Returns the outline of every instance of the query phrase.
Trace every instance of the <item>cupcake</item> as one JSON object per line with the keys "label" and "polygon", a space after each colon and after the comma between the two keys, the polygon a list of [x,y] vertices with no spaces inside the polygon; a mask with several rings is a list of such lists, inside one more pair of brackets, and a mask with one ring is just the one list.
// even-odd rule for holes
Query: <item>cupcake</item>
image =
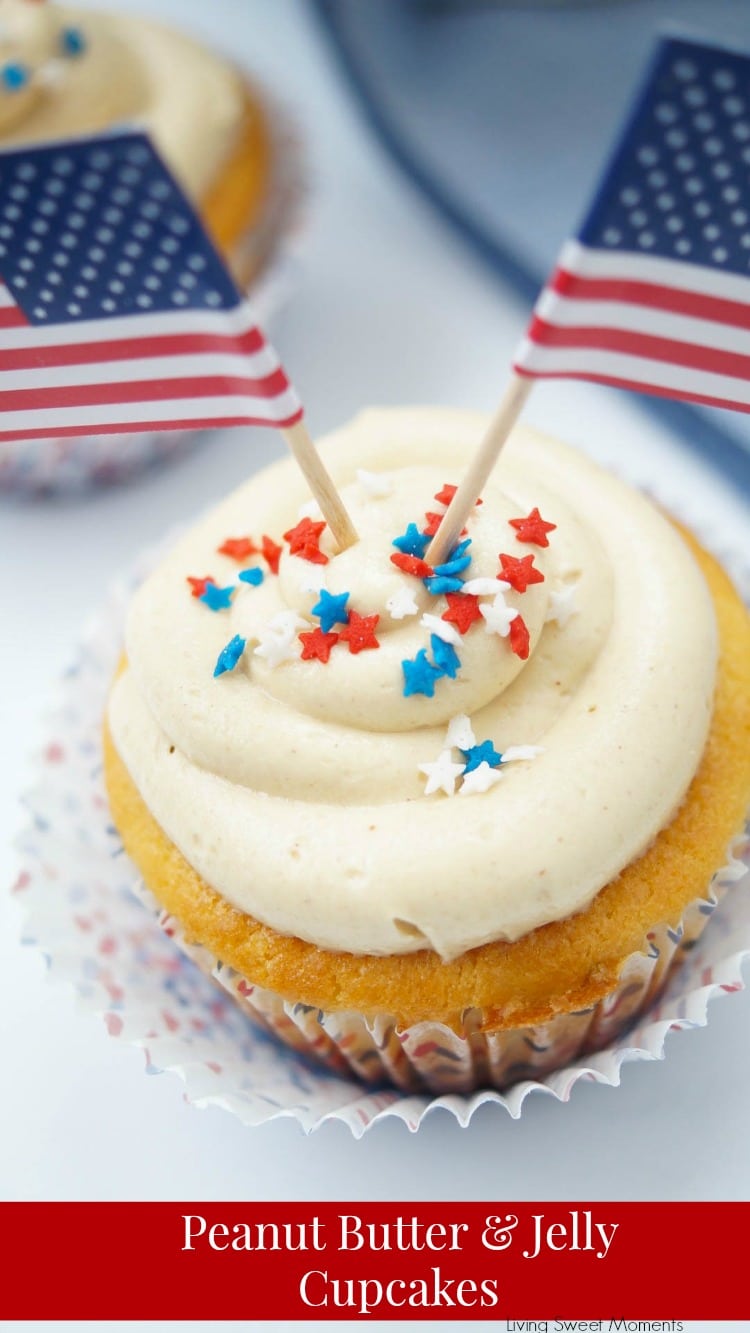
{"label": "cupcake", "polygon": [[[295,153],[281,115],[243,71],[187,36],[139,16],[70,9],[40,0],[0,0],[0,149],[94,134],[122,125],[147,130],[161,154],[191,200],[243,288],[254,282],[276,252],[280,235],[288,226],[297,187],[289,178]],[[42,489],[72,488],[90,479],[112,479],[174,449],[177,439],[129,436],[127,441],[103,437],[0,445],[0,487]]]}
{"label": "cupcake", "polygon": [[543,1075],[608,1042],[645,1010],[701,931],[714,905],[716,879],[750,804],[750,619],[726,575],[707,552],[641,496],[576,452],[527,430],[516,430],[450,558],[434,569],[427,561],[429,542],[485,422],[471,413],[416,409],[368,411],[324,442],[321,450],[360,534],[357,544],[340,554],[289,460],[254,477],[191,530],[138,590],[129,613],[122,670],[113,686],[105,726],[105,771],[112,812],[126,849],[173,927],[257,1022],[332,1068],[413,1090],[464,1091]]}

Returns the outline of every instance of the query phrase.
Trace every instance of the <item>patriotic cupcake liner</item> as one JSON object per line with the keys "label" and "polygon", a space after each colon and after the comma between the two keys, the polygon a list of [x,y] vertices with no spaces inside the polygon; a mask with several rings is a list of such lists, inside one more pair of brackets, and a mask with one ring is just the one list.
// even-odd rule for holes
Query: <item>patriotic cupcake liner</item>
{"label": "patriotic cupcake liner", "polygon": [[[0,442],[0,494],[16,494],[34,497],[73,494],[126,482],[151,467],[185,454],[200,437],[200,432],[184,430],[101,434],[82,437]],[[249,230],[236,247],[235,258],[240,271],[256,273],[248,290],[258,322],[263,326],[285,302],[295,287],[301,266],[305,240],[309,185],[304,140],[293,116],[262,88],[259,92],[268,111],[272,131],[276,169],[263,222]]]}
{"label": "patriotic cupcake liner", "polygon": [[[250,1126],[283,1116],[295,1118],[307,1133],[330,1119],[342,1120],[357,1138],[379,1119],[396,1116],[415,1132],[428,1112],[440,1106],[466,1126],[479,1106],[490,1102],[518,1118],[530,1093],[544,1093],[565,1102],[579,1080],[618,1085],[625,1062],[663,1058],[667,1033],[706,1025],[711,997],[743,989],[742,964],[750,955],[750,896],[740,884],[750,861],[747,835],[732,845],[705,898],[690,905],[678,927],[657,926],[629,962],[617,990],[594,1009],[536,1029],[486,1038],[477,1032],[463,1040],[436,1024],[421,1024],[399,1035],[387,1019],[368,1024],[355,1015],[324,1015],[252,986],[202,948],[183,940],[179,927],[150,900],[150,912],[143,908],[144,890],[112,824],[102,778],[101,726],[107,694],[119,654],[125,612],[134,586],[155,561],[150,556],[116,589],[93,624],[63,681],[32,791],[25,798],[31,821],[21,840],[22,867],[14,888],[24,914],[24,941],[45,953],[51,977],[73,985],[84,1009],[101,1015],[112,1037],[144,1049],[147,1073],[174,1072],[183,1080],[187,1100],[198,1106],[221,1105]],[[464,1092],[479,1076],[482,1087]],[[383,1075],[402,1087],[383,1085]]]}

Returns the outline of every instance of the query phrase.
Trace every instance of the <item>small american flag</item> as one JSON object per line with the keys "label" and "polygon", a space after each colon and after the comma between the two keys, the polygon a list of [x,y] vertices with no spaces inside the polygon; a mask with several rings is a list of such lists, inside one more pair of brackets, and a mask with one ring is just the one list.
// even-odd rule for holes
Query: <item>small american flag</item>
{"label": "small american flag", "polygon": [[0,440],[254,424],[288,427],[301,419],[302,407],[273,349],[267,343],[190,205],[144,134],[127,132],[51,145],[21,148],[0,154]]}
{"label": "small american flag", "polygon": [[526,377],[572,377],[620,386],[655,395],[750,411],[750,57],[686,40],[666,39],[659,44],[650,73],[578,237],[563,246],[557,265],[537,303],[530,326],[516,354],[514,370]]}

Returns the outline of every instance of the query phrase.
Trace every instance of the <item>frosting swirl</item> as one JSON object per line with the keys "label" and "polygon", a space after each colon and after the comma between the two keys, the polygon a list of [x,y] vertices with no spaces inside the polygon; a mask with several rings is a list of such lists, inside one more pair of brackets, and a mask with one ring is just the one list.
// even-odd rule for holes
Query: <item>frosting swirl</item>
{"label": "frosting swirl", "polygon": [[[428,946],[447,958],[492,939],[512,939],[581,908],[647,846],[676,810],[698,765],[710,722],[716,659],[714,613],[701,574],[677,533],[644,499],[573,451],[525,431],[517,431],[469,524],[472,564],[465,577],[497,576],[499,551],[532,552],[545,581],[503,594],[510,609],[521,610],[530,635],[527,661],[480,621],[460,638],[458,674],[438,681],[433,696],[404,694],[401,663],[430,644],[422,613],[441,615],[446,602],[389,561],[394,536],[423,514],[444,481],[456,481],[484,423],[472,413],[416,410],[368,411],[323,444],[326,461],[345,498],[362,540],[347,552],[335,555],[326,531],[320,541],[329,563],[317,566],[285,550],[277,577],[266,577],[260,588],[242,584],[228,611],[214,614],[185,591],[185,576],[210,570],[219,585],[236,578],[237,563],[216,550],[232,532],[280,533],[295,525],[306,488],[288,460],[255,477],[194,528],[142,586],[133,602],[127,627],[128,668],[113,690],[109,716],[114,740],[145,801],[164,830],[207,881],[234,904],[284,933],[355,953],[401,953]],[[257,649],[269,622],[282,613],[311,630],[319,580],[362,615],[377,615],[378,650],[353,654],[339,643],[327,663],[291,658],[274,667]],[[450,718],[470,713],[475,734],[503,751],[515,746],[541,746],[538,757],[508,766],[491,790],[466,800],[426,794],[420,766],[441,754]],[[536,506],[557,525],[548,548],[520,544],[508,520]],[[238,667],[215,681],[213,664],[233,634],[248,642]],[[391,493],[375,498],[355,479],[359,467],[392,474]],[[418,613],[398,620],[388,608],[407,589]]]}
{"label": "frosting swirl", "polygon": [[184,35],[144,19],[71,8],[29,0],[0,0],[0,68],[7,73],[0,85],[0,144],[10,145],[96,133],[116,123],[147,127],[186,189],[198,200],[209,190],[227,160],[246,111],[242,80],[231,65]]}

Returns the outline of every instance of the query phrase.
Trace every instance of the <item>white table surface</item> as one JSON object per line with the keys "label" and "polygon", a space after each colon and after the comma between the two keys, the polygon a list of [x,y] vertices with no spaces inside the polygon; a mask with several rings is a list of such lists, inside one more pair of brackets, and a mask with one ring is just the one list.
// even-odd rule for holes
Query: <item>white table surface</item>
{"label": "white table surface", "polygon": [[[337,1123],[306,1137],[286,1119],[250,1130],[221,1110],[198,1111],[185,1103],[176,1077],[145,1078],[143,1054],[109,1039],[101,1022],[78,1012],[72,995],[46,982],[41,957],[18,944],[18,905],[1,895],[0,969],[3,1076],[0,1085],[0,1195],[7,1199],[451,1199],[734,1199],[749,1198],[750,996],[741,993],[713,1003],[708,1029],[669,1037],[665,1062],[625,1067],[620,1088],[578,1085],[568,1105],[531,1097],[518,1124],[496,1107],[484,1107],[465,1130],[445,1113],[434,1114],[414,1137],[392,1120],[376,1126],[358,1143]],[[307,131],[316,181],[305,269],[291,303],[273,322],[272,336],[304,399],[313,428],[321,433],[366,403],[442,402],[490,408],[502,387],[505,365],[526,316],[439,223],[368,137],[301,0],[152,0],[140,9],[177,20],[236,53],[287,97]],[[284,446],[268,432],[225,433],[206,438],[188,458],[121,488],[67,503],[0,501],[0,642],[0,883],[11,884],[17,866],[11,838],[23,819],[17,800],[30,772],[29,754],[44,736],[40,715],[86,617],[103,598],[109,581],[138,550],[224,492]],[[526,417],[586,448],[655,490],[689,520],[720,525],[736,546],[748,540],[746,502],[688,456],[675,468],[673,445],[622,396],[570,384],[536,389]]]}

